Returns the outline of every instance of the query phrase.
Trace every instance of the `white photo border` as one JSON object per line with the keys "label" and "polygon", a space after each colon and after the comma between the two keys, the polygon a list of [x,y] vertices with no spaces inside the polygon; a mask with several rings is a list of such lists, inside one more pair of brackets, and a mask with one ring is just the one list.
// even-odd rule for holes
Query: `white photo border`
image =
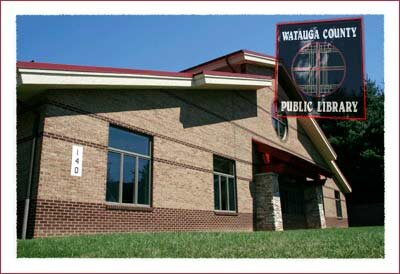
{"label": "white photo border", "polygon": [[[399,269],[399,101],[399,31],[398,2],[367,1],[363,2],[315,2],[264,2],[260,1],[250,2],[127,2],[93,2],[87,1],[77,2],[23,1],[17,2],[1,1],[1,160],[1,272],[43,272],[121,272],[170,272],[174,273],[191,272],[260,273],[297,272],[311,273],[324,272],[351,272],[366,273],[377,272],[382,273],[387,272],[398,273]],[[16,15],[28,15],[105,14],[109,15],[144,14],[151,15],[155,14],[240,15],[351,15],[353,10],[359,15],[384,15],[384,28],[385,110],[385,253],[385,259],[211,259],[113,259],[109,260],[99,259],[16,259],[16,202],[16,91],[15,67],[16,59]]]}

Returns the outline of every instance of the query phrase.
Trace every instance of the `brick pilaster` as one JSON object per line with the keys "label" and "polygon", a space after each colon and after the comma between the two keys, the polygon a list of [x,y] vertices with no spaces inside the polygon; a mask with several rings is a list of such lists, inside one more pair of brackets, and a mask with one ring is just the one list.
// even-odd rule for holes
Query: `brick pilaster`
{"label": "brick pilaster", "polygon": [[319,186],[310,186],[306,187],[304,191],[305,203],[305,215],[307,223],[307,227],[312,228],[326,228],[326,223],[323,206],[323,200],[322,187],[318,185]]}

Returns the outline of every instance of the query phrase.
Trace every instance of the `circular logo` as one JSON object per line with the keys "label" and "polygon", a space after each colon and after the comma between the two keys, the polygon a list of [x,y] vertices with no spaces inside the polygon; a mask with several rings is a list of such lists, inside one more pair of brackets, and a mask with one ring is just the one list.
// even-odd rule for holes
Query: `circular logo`
{"label": "circular logo", "polygon": [[292,78],[300,91],[309,96],[316,97],[324,97],[332,94],[338,90],[344,81],[346,74],[346,63],[343,54],[333,45],[327,42],[311,42],[302,47],[297,53],[293,59],[291,68]]}

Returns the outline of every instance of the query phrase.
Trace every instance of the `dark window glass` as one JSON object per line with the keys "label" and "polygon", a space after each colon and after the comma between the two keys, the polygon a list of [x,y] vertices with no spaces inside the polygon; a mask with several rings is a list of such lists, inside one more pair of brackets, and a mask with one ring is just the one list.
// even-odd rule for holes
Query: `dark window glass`
{"label": "dark window glass", "polygon": [[277,131],[278,125],[278,120],[274,118],[273,117],[272,122],[273,126],[276,131]]}
{"label": "dark window glass", "polygon": [[119,191],[120,173],[121,155],[116,153],[110,152],[108,154],[107,176],[107,178],[106,200],[112,202],[118,202],[119,196]]}
{"label": "dark window glass", "polygon": [[150,181],[150,161],[146,159],[139,159],[139,165],[138,170],[139,168],[138,175],[138,204],[149,204],[149,195],[150,185],[149,187]]}
{"label": "dark window glass", "polygon": [[224,173],[225,174],[234,175],[234,161],[223,158],[222,157],[214,156],[213,160],[214,170],[216,172]]}
{"label": "dark window glass", "polygon": [[123,189],[122,202],[125,203],[134,203],[134,193],[135,173],[135,162],[136,162],[135,158],[125,155],[124,155],[123,176]]}
{"label": "dark window glass", "polygon": [[109,131],[109,148],[108,165],[107,182],[106,201],[148,205],[150,204],[150,166],[151,162],[150,157],[150,137],[143,135],[133,133],[116,127],[110,126]]}
{"label": "dark window glass", "polygon": [[342,210],[340,198],[340,194],[339,191],[335,191],[335,200],[336,204],[337,218],[342,218]]}
{"label": "dark window glass", "polygon": [[225,177],[221,177],[221,210],[228,210],[228,203],[227,194],[228,196],[227,187],[227,178]]}
{"label": "dark window glass", "polygon": [[150,155],[150,141],[149,137],[142,135],[133,133],[116,127],[110,126],[109,133],[109,147],[115,148],[144,155]]}
{"label": "dark window glass", "polygon": [[[280,112],[278,113],[274,103],[272,103],[272,123],[275,130],[280,139],[285,139],[288,128],[288,122],[286,117],[278,117],[277,114],[280,115],[286,115],[286,113],[284,112]],[[280,103],[281,102],[276,103],[279,105]]]}
{"label": "dark window glass", "polygon": [[220,157],[214,155],[213,161],[214,167],[214,204],[216,210],[231,211],[236,211],[236,188],[234,174],[235,174],[234,165],[234,161]]}
{"label": "dark window glass", "polygon": [[214,173],[214,199],[215,209],[218,210],[220,209],[220,199],[219,182],[219,175],[215,175]]}
{"label": "dark window glass", "polygon": [[228,182],[229,198],[229,210],[232,211],[236,211],[235,191],[235,189],[234,178],[228,178]]}
{"label": "dark window glass", "polygon": [[303,215],[304,213],[304,200],[303,191],[299,190],[281,190],[280,192],[281,204],[282,213],[287,214],[299,215]]}
{"label": "dark window glass", "polygon": [[[283,122],[279,122],[278,134],[281,139],[283,139],[285,136],[287,125],[287,123]],[[281,119],[285,119],[287,118],[283,118]]]}

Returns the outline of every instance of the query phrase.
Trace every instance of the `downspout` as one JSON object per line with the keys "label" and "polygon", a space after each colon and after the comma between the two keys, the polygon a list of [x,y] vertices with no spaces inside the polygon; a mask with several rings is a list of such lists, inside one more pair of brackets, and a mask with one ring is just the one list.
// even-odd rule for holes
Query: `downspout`
{"label": "downspout", "polygon": [[36,150],[37,144],[38,132],[40,117],[40,113],[35,110],[31,110],[35,114],[35,118],[32,130],[32,142],[29,172],[27,190],[25,201],[22,229],[22,239],[26,239],[27,229],[29,216],[30,202],[31,195],[32,191],[34,167],[36,158]]}
{"label": "downspout", "polygon": [[231,70],[231,72],[236,73],[235,69],[234,68],[229,61],[229,57],[227,56],[226,55],[225,60],[228,66]]}

